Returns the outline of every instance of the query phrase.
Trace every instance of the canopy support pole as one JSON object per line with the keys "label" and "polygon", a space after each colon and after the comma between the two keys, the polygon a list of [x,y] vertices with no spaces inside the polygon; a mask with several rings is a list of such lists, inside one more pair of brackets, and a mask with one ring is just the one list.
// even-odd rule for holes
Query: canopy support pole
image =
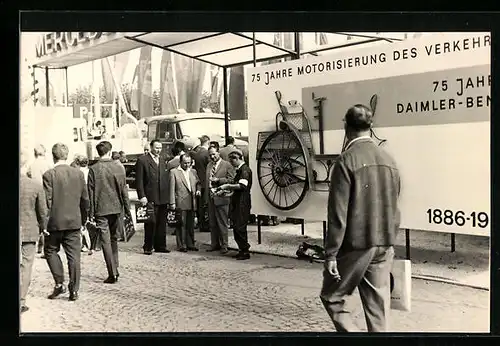
{"label": "canopy support pole", "polygon": [[223,85],[224,105],[224,109],[225,129],[225,142],[227,146],[228,144],[229,130],[229,124],[230,118],[229,120],[228,103],[228,90],[227,85],[228,87],[227,68],[223,66]]}
{"label": "canopy support pole", "polygon": [[300,36],[298,32],[294,32],[294,36],[295,54],[295,59],[300,59]]}
{"label": "canopy support pole", "polygon": [[48,67],[45,67],[45,77],[46,95],[46,106],[49,107],[50,105],[50,93],[49,76],[49,71]]}
{"label": "canopy support pole", "polygon": [[65,75],[66,91],[66,105],[68,108],[69,104],[69,90],[68,73],[68,68],[66,65],[65,70]]}
{"label": "canopy support pole", "polygon": [[256,37],[255,32],[251,33],[254,35],[252,35],[253,41],[253,66],[256,67],[257,60],[256,55]]}

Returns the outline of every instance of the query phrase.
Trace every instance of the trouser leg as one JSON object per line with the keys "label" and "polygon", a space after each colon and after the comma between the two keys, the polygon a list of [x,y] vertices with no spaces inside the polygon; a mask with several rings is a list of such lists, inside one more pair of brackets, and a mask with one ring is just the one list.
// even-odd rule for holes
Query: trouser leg
{"label": "trouser leg", "polygon": [[108,276],[117,276],[117,270],[115,262],[111,245],[111,240],[110,229],[107,216],[100,216],[96,218],[97,226],[100,231],[100,235],[102,250],[108,273]]}
{"label": "trouser leg", "polygon": [[121,216],[118,214],[114,215],[110,215],[108,218],[108,222],[110,231],[110,241],[112,253],[115,265],[117,270],[118,270],[119,264],[119,257],[118,244],[119,232],[120,222]]}
{"label": "trouser leg", "polygon": [[188,248],[193,248],[195,244],[194,237],[194,223],[195,211],[191,210],[187,211],[186,210],[185,225],[185,243]]}
{"label": "trouser leg", "polygon": [[176,229],[176,244],[178,249],[185,249],[186,247],[186,234],[185,230],[186,222],[186,211],[180,211],[176,212],[179,214],[180,218],[180,224],[177,225],[175,229]]}
{"label": "trouser leg", "polygon": [[394,256],[394,251],[393,247],[377,247],[376,254],[368,267],[365,274],[358,287],[359,292],[363,306],[368,332],[386,332],[388,325],[388,319],[390,311],[390,272]]}
{"label": "trouser leg", "polygon": [[337,257],[337,265],[341,280],[340,282],[335,281],[325,270],[323,273],[323,284],[320,296],[323,304],[335,327],[338,332],[354,332],[359,331],[359,327],[354,323],[349,306],[346,301],[346,298],[351,295],[361,281],[375,253],[375,248],[370,249],[354,251],[349,252]]}
{"label": "trouser leg", "polygon": [[66,254],[68,265],[68,270],[69,280],[68,289],[73,292],[78,292],[80,283],[81,269],[81,243],[80,230],[69,230],[63,231],[62,245]]}
{"label": "trouser leg", "polygon": [[156,221],[155,223],[156,227],[153,240],[153,246],[155,250],[159,251],[166,250],[167,246],[166,240],[167,232],[167,205],[156,205],[155,208]]}
{"label": "trouser leg", "polygon": [[38,240],[37,253],[41,254],[43,251],[44,245],[44,241],[45,237],[43,233],[40,233],[39,239]]}
{"label": "trouser leg", "polygon": [[50,231],[49,235],[45,236],[44,243],[44,252],[46,259],[48,265],[57,286],[64,283],[64,270],[62,262],[60,257],[58,253],[60,249],[60,247],[62,240],[62,231]]}
{"label": "trouser leg", "polygon": [[211,247],[215,249],[221,247],[218,225],[217,221],[216,208],[214,204],[212,199],[212,201],[210,201],[208,206],[209,212],[210,234],[211,232]]}
{"label": "trouser leg", "polygon": [[36,242],[23,242],[21,245],[21,252],[20,275],[20,300],[21,306],[25,305],[26,296],[30,285],[33,265],[35,256],[36,248]]}
{"label": "trouser leg", "polygon": [[248,252],[250,245],[248,242],[248,236],[247,227],[249,219],[249,213],[246,212],[246,210],[235,208],[232,214],[232,219],[234,223],[233,226],[234,239],[238,245],[239,250],[243,252]]}
{"label": "trouser leg", "polygon": [[216,217],[218,232],[218,236],[220,245],[222,249],[227,249],[228,245],[228,232],[229,224],[228,226],[229,221],[228,217],[229,205],[221,205],[216,207]]}
{"label": "trouser leg", "polygon": [[154,235],[156,227],[156,222],[148,222],[144,224],[144,241],[143,250],[146,251],[152,251],[153,247],[153,243]]}

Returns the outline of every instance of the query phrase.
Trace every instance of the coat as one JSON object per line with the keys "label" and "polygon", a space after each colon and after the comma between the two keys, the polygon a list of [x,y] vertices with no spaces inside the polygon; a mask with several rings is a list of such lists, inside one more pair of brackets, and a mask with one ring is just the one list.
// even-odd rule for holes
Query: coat
{"label": "coat", "polygon": [[43,175],[43,184],[47,202],[48,214],[47,231],[72,230],[80,229],[82,225],[86,222],[89,208],[89,200],[87,186],[85,183],[84,174],[77,168],[71,167],[66,164],[58,164]]}
{"label": "coat", "polygon": [[[233,166],[228,162],[222,159],[216,170],[214,177],[219,178],[219,185],[225,184],[229,183],[229,184],[233,183],[235,175],[235,170]],[[208,203],[210,195],[210,177],[212,169],[215,163],[212,160],[207,167],[206,173],[205,194],[204,198]],[[229,194],[228,196],[214,196],[214,205],[226,205],[230,204],[231,198]]]}
{"label": "coat", "polygon": [[21,242],[36,242],[39,237],[39,229],[46,229],[47,219],[47,207],[45,195],[42,184],[41,184],[27,176],[20,176],[20,199],[19,197],[20,206],[19,210],[20,216],[20,228]]}
{"label": "coat", "polygon": [[196,192],[200,191],[200,184],[199,179],[195,170],[191,169],[189,171],[190,187],[190,191],[188,188],[188,184],[184,175],[182,169],[172,169],[169,174],[170,174],[170,193],[169,204],[176,204],[176,209],[183,210],[197,210],[196,196]]}
{"label": "coat", "polygon": [[101,159],[89,168],[88,183],[88,190],[90,202],[90,217],[103,216],[107,215],[120,214],[124,208],[128,208],[129,204],[128,194],[128,190],[126,186],[126,179],[124,169],[114,161],[110,159]]}
{"label": "coat", "polygon": [[158,166],[149,153],[138,158],[136,165],[136,186],[137,194],[139,199],[146,197],[148,202],[152,202],[157,205],[166,205],[169,201],[169,177],[168,172],[166,169],[165,157],[160,156]]}
{"label": "coat", "polygon": [[339,157],[333,169],[328,200],[327,233],[325,250],[327,259],[335,259],[338,253],[344,253],[354,250],[363,250],[378,246],[390,246],[394,245],[400,222],[398,203],[400,191],[400,179],[399,172],[394,160],[383,149],[379,147],[369,138],[362,138],[352,143]]}

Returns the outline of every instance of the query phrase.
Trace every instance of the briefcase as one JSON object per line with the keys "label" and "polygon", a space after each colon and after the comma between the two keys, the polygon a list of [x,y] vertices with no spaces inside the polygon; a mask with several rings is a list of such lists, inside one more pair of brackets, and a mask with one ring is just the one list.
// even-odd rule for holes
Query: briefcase
{"label": "briefcase", "polygon": [[125,241],[128,242],[133,236],[136,232],[133,221],[131,217],[131,216],[126,214],[124,217],[124,225]]}
{"label": "briefcase", "polygon": [[167,212],[167,224],[171,227],[177,227],[181,226],[181,219],[180,210],[175,210],[169,209]]}
{"label": "briefcase", "polygon": [[85,226],[89,233],[90,241],[91,239],[90,249],[96,249],[97,245],[99,244],[100,236],[100,229],[96,227],[96,225],[94,223],[88,222],[85,225]]}
{"label": "briefcase", "polygon": [[151,203],[147,203],[144,207],[139,201],[138,203],[137,201],[135,211],[136,209],[136,222],[139,223],[145,223],[154,222],[155,217],[154,212],[154,205]]}

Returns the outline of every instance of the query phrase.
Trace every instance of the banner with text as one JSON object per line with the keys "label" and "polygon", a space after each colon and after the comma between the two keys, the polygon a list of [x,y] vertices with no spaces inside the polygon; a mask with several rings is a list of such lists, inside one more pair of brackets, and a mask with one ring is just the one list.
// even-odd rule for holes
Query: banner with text
{"label": "banner with text", "polygon": [[[340,154],[344,139],[343,118],[347,109],[356,104],[375,105],[374,132],[377,138],[385,141],[380,145],[395,158],[401,172],[402,186],[400,205],[402,216],[401,228],[483,235],[490,235],[490,33],[438,33],[424,38],[373,47],[346,50],[316,58],[248,69],[248,104],[250,165],[254,173],[254,183],[252,189],[252,213],[302,218],[313,221],[326,220],[326,208],[329,186],[325,179],[331,171],[328,161],[336,154]],[[300,140],[290,139],[291,134],[281,134],[276,115],[287,108],[291,115],[287,118],[299,131],[292,134]],[[277,138],[294,143],[279,151]],[[278,102],[276,91],[281,97],[281,108]]]}

